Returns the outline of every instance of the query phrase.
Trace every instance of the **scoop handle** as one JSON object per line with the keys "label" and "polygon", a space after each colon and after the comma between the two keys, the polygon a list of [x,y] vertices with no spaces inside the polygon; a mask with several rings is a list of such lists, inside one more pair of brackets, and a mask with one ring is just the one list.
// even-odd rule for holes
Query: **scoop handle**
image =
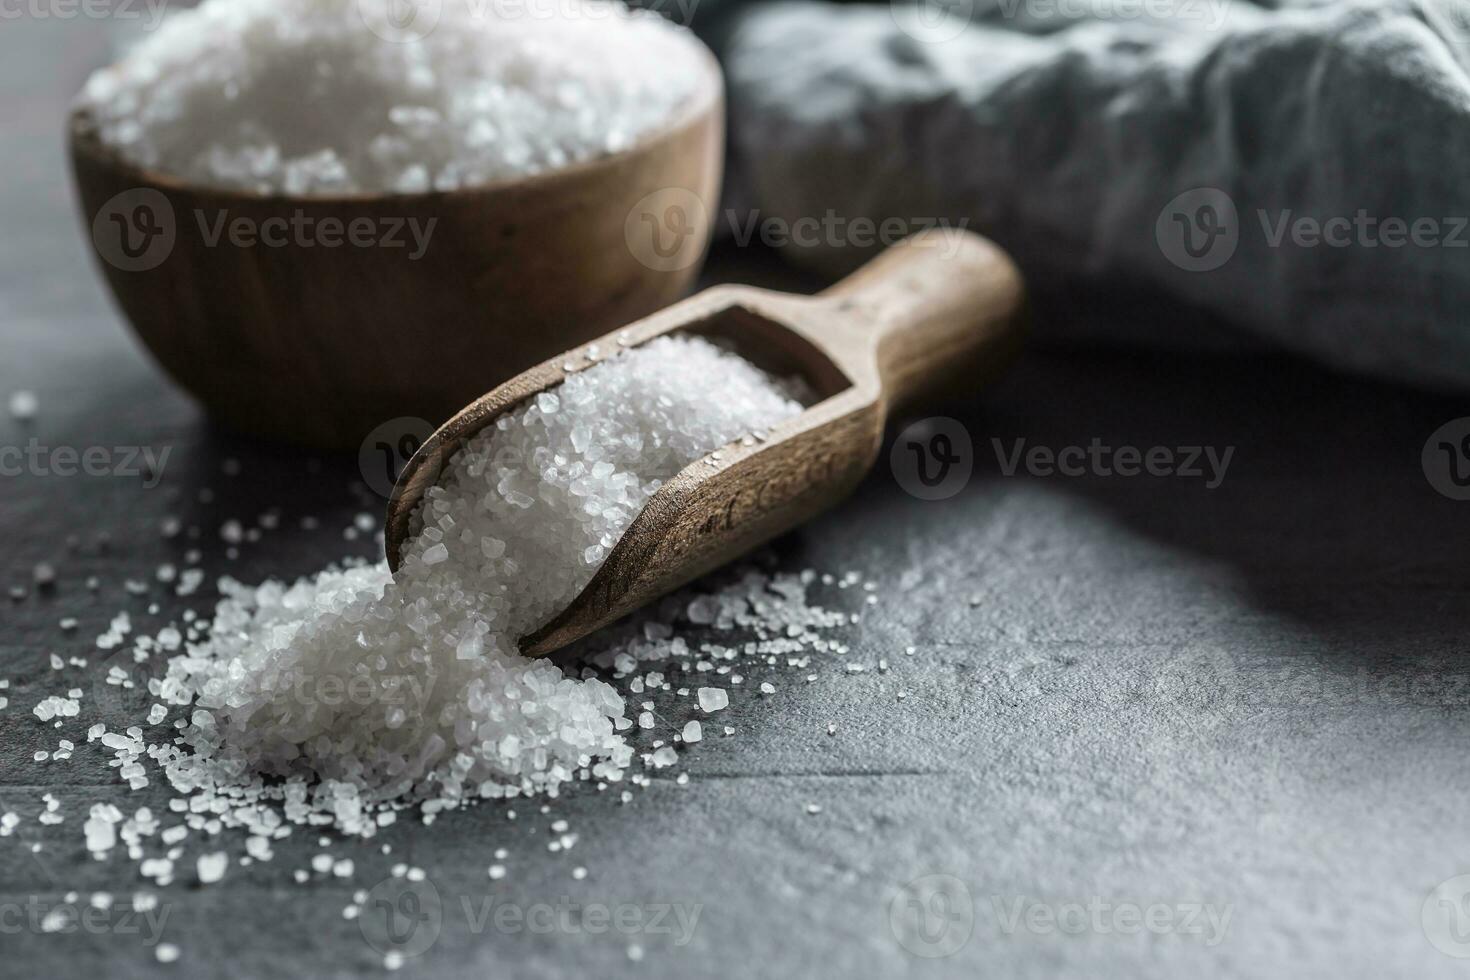
{"label": "scoop handle", "polygon": [[854,320],[874,345],[885,398],[892,408],[959,381],[980,381],[1009,360],[1024,332],[1025,289],[1021,276],[1012,259],[995,243],[964,229],[927,229],[898,243],[818,296],[840,314]]}

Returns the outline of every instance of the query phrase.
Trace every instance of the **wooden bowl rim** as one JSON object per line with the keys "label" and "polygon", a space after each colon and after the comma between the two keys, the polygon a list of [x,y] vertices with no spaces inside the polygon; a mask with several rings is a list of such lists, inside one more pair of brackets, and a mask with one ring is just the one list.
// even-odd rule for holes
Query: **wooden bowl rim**
{"label": "wooden bowl rim", "polygon": [[665,124],[651,129],[626,148],[524,176],[514,176],[445,191],[308,195],[295,195],[197,183],[171,173],[134,163],[99,138],[88,106],[73,105],[68,120],[69,147],[73,154],[85,154],[101,165],[128,176],[128,180],[135,185],[253,204],[276,203],[303,207],[365,205],[401,202],[423,203],[463,196],[485,196],[553,187],[560,182],[570,183],[614,168],[631,159],[649,155],[681,135],[712,120],[719,125],[724,101],[723,70],[706,44],[691,32],[685,38],[697,48],[697,57],[702,69],[696,90]]}

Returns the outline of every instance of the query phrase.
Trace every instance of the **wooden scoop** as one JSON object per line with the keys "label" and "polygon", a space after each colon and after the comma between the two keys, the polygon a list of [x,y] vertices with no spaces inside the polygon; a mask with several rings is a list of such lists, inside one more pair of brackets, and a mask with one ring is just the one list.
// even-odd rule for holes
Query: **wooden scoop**
{"label": "wooden scoop", "polygon": [[[764,442],[732,445],[687,467],[654,494],[583,591],[556,617],[520,641],[524,655],[546,655],[725,563],[832,506],[859,483],[879,454],[886,420],[893,409],[956,379],[976,384],[1007,361],[1020,340],[1024,290],[1018,270],[996,245],[970,232],[927,231],[899,243],[830,289],[812,298],[740,286],[715,287],[596,341],[601,357],[675,330],[728,339],[746,359],[772,372],[804,376],[820,399],[804,412],[772,428]],[[385,546],[390,567],[396,570],[422,496],[459,445],[528,399],[563,382],[569,366],[586,367],[590,346],[530,369],[479,398],[437,429],[405,466],[388,505]]]}

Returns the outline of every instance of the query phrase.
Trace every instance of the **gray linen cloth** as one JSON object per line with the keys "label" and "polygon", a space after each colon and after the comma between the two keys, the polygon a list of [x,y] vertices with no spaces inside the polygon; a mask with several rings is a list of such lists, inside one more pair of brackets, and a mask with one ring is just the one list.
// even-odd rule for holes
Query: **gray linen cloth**
{"label": "gray linen cloth", "polygon": [[[1201,320],[1224,326],[1226,336],[1287,348],[1337,367],[1444,389],[1470,388],[1470,44],[1470,4],[1328,2],[1272,7],[1224,0],[963,0],[946,14],[897,6],[788,2],[736,8],[712,36],[726,67],[731,103],[732,210],[722,232],[776,241],[793,261],[834,274],[853,267],[873,249],[867,233],[885,217],[890,229],[959,222],[998,240],[1014,254],[1039,296],[1065,296],[1037,319],[1043,335],[1183,345],[1219,342]],[[815,216],[827,225],[790,243],[782,233]]]}

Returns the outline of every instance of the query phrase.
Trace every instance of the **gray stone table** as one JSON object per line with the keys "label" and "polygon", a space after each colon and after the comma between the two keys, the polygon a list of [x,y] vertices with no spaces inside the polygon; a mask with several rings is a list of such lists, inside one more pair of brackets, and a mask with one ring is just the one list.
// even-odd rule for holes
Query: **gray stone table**
{"label": "gray stone table", "polygon": [[[55,591],[0,602],[0,676],[11,680],[0,723],[0,807],[24,818],[0,844],[0,976],[348,977],[382,972],[382,956],[340,912],[354,889],[372,887],[398,859],[424,868],[442,899],[436,942],[401,975],[443,978],[627,976],[1038,977],[1459,976],[1470,948],[1470,916],[1455,876],[1470,873],[1470,506],[1435,492],[1419,461],[1428,434],[1468,410],[1462,402],[1336,376],[1288,359],[1187,357],[1084,350],[1032,351],[1000,383],[934,410],[957,420],[973,440],[974,474],[955,497],[925,502],[902,490],[886,460],[851,501],[776,545],[781,567],[862,572],[881,586],[861,623],[843,632],[853,649],[767,698],[737,697],[724,720],[738,731],[683,753],[687,785],[662,777],[625,807],[594,791],[568,793],[545,816],[523,802],[518,822],[490,804],[388,829],[394,853],[334,841],[329,850],[357,862],[353,879],[296,884],[289,875],[319,850],[309,832],[280,843],[275,858],[201,889],[188,872],[159,893],[181,962],[161,967],[141,931],[42,933],[24,920],[25,908],[104,890],[124,899],[144,882],[120,852],[98,863],[82,847],[81,821],[92,802],[167,809],[164,786],[129,794],[76,722],[57,732],[30,715],[42,696],[93,684],[105,661],[89,643],[119,607],[155,629],[185,606],[155,586],[142,598],[123,588],[191,545],[157,533],[165,513],[206,529],[206,569],[248,580],[303,574],[372,542],[344,543],[339,530],[362,508],[355,462],[282,451],[218,431],[154,369],[113,311],[85,250],[64,170],[60,126],[66,98],[106,55],[110,23],[29,19],[0,21],[0,222],[0,395],[32,388],[42,411],[28,427],[0,417],[0,445],[170,447],[162,482],[31,474],[0,478],[0,589],[28,584],[37,561],[57,566]],[[1224,479],[1007,471],[1016,440],[1053,450],[1089,445],[1234,449]],[[550,932],[476,922],[485,900],[516,906],[674,906],[686,916],[641,934],[642,962],[629,960],[627,938],[572,915]],[[225,562],[214,529],[272,506],[324,519],[321,532],[273,535]],[[718,251],[710,275],[809,286],[761,254]],[[558,817],[581,835],[572,854],[550,854],[540,844]],[[512,874],[493,884],[484,872],[496,847],[513,847]],[[69,763],[31,761],[61,736],[81,743]],[[43,792],[61,799],[64,824],[38,824]],[[86,670],[51,671],[49,653],[91,657]],[[821,596],[841,609],[855,597],[828,590]],[[847,675],[845,662],[892,667]]]}

